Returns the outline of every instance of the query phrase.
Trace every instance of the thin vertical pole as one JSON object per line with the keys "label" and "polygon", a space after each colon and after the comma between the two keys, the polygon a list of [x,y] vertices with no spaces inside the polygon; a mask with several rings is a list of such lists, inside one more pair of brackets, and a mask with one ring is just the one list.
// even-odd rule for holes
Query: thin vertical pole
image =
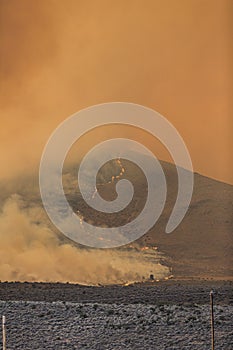
{"label": "thin vertical pole", "polygon": [[2,316],[2,338],[3,350],[6,350],[6,330],[5,328],[6,320],[5,316]]}
{"label": "thin vertical pole", "polygon": [[211,317],[211,334],[212,346],[212,350],[214,350],[215,346],[215,341],[214,324],[214,310],[213,303],[214,305],[213,300],[213,294],[214,294],[212,290],[210,292],[210,301]]}

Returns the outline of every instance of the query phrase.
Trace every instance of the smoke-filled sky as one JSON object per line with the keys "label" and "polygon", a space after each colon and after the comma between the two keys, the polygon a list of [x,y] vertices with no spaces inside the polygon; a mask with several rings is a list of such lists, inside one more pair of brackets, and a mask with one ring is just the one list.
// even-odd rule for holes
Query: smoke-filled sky
{"label": "smoke-filled sky", "polygon": [[[65,1],[47,0],[34,1],[28,0],[1,0],[0,7],[1,64],[0,68],[1,84],[1,117],[0,140],[1,149],[0,178],[10,178],[25,172],[37,171],[42,150],[49,136],[56,126],[70,115],[81,109],[94,104],[113,101],[126,101],[141,104],[155,109],[171,121],[184,138],[191,155],[195,171],[222,181],[233,183],[230,151],[233,147],[231,134],[232,92],[232,17],[233,4],[232,0],[151,0],[145,1],[131,0],[109,1],[105,0],[93,1],[69,0]],[[128,130],[128,134],[153,147],[157,156],[165,160],[169,159],[167,153],[157,143],[153,143],[147,135],[136,130]],[[99,132],[105,138],[106,129]],[[115,129],[112,133],[108,131],[108,136],[115,135]]]}

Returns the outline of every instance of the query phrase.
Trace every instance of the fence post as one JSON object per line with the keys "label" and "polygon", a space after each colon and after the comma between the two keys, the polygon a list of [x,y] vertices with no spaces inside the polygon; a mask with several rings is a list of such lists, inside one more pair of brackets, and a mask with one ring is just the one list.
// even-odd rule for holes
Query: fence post
{"label": "fence post", "polygon": [[214,314],[213,299],[214,299],[213,295],[214,293],[212,289],[210,292],[210,302],[211,318],[211,336],[212,346],[212,350],[214,350],[215,346],[215,341],[214,324]]}
{"label": "fence post", "polygon": [[6,330],[5,328],[6,320],[5,316],[2,316],[2,340],[3,350],[6,350]]}

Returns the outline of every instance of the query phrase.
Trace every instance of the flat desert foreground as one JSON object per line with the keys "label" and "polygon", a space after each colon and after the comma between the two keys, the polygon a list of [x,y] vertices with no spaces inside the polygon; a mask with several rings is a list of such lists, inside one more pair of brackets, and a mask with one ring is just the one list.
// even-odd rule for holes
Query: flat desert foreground
{"label": "flat desert foreground", "polygon": [[232,322],[233,308],[232,281],[196,280],[168,280],[159,282],[139,284],[127,286],[105,286],[95,287],[55,283],[0,283],[0,314],[6,316],[7,349],[96,349],[162,349],[166,350],[197,349],[211,349],[209,291],[214,289],[215,343],[215,350],[232,350],[233,338]]}

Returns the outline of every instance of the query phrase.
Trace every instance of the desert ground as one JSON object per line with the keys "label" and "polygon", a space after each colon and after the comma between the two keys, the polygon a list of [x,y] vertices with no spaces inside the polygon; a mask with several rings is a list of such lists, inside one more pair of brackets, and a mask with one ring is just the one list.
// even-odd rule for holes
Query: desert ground
{"label": "desert ground", "polygon": [[7,349],[104,349],[178,349],[211,349],[211,339],[209,295],[210,290],[214,290],[215,342],[215,349],[223,350],[232,349],[233,337],[232,324],[233,304],[232,281],[214,280],[171,280],[166,281],[141,283],[125,286],[121,285],[103,286],[96,287],[57,283],[0,283],[0,314],[6,316]]}

